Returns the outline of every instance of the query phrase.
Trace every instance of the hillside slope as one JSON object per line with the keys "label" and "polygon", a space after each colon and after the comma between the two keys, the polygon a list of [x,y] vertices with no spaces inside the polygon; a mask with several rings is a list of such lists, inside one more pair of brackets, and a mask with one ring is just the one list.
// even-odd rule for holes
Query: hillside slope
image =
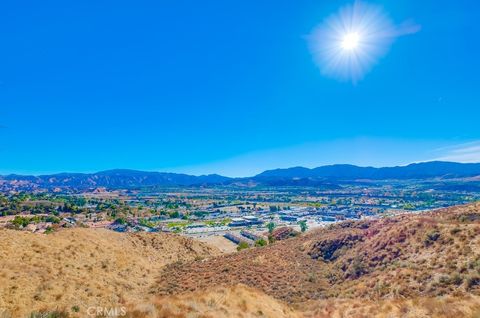
{"label": "hillside slope", "polygon": [[242,285],[227,287],[220,287],[172,296],[158,298],[153,303],[137,305],[129,308],[127,317],[146,318],[174,318],[195,317],[210,318],[223,317],[221,318],[256,317],[287,318],[299,318],[304,316],[301,313],[265,294],[253,288]]}
{"label": "hillside slope", "polygon": [[148,299],[148,289],[162,266],[179,261],[187,261],[217,255],[219,251],[203,243],[191,240],[180,236],[160,233],[149,233],[127,234],[105,230],[85,229],[78,228],[65,230],[46,235],[40,235],[22,231],[0,230],[0,307],[12,312],[14,317],[26,315],[31,312],[47,308],[51,310],[56,308],[69,310],[76,305],[82,311],[91,306],[125,303],[130,301],[137,302]]}
{"label": "hillside slope", "polygon": [[248,250],[239,253],[215,257],[205,261],[196,261],[186,264],[172,264],[163,268],[154,292],[161,295],[167,295],[219,286],[230,286],[241,284],[260,289],[269,295],[292,304],[315,300],[332,298],[379,299],[430,297],[453,295],[457,296],[480,295],[480,203],[471,205],[445,209],[423,214],[411,214],[376,220],[340,223],[325,229],[314,231],[304,236],[276,243],[267,247]]}
{"label": "hillside slope", "polygon": [[126,318],[179,318],[190,317],[213,318],[223,317],[230,318],[331,318],[394,318],[398,317],[407,318],[450,318],[454,317],[473,318],[480,318],[480,297],[472,296],[455,297],[451,296],[443,297],[423,297],[412,299],[386,299],[377,301],[361,299],[332,299],[312,301],[293,307],[273,298],[258,290],[242,285],[238,285],[230,287],[217,287],[194,292],[183,293],[179,295],[161,297],[150,303],[138,304],[128,308]]}
{"label": "hillside slope", "polygon": [[314,317],[318,318],[337,317],[480,317],[480,203],[419,214],[406,214],[384,219],[340,223],[264,247],[245,250],[238,253],[223,255],[217,250],[202,243],[174,235],[162,234],[130,234],[90,229],[71,229],[45,235],[6,230],[0,232],[0,308],[6,308],[13,313],[13,317],[22,317],[33,311],[56,310],[69,313],[69,317],[84,317],[85,309],[92,306],[125,306],[128,310],[127,317]]}

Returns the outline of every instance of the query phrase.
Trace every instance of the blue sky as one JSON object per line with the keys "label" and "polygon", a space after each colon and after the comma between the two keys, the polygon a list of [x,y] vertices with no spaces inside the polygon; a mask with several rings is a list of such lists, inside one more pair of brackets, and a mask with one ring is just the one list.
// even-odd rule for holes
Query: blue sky
{"label": "blue sky", "polygon": [[436,159],[480,162],[480,77],[478,5],[471,1],[368,1],[372,5],[380,5],[396,25],[410,20],[422,28],[416,33],[396,38],[387,51],[363,78],[354,83],[326,76],[316,62],[308,43],[309,35],[330,16],[352,1],[120,1],[9,1],[0,3],[0,173],[47,173],[65,171],[93,171],[116,168],[185,172],[198,174],[215,172],[233,176],[248,175],[270,168],[304,165],[310,167],[332,163],[350,163],[376,166],[406,164],[412,162]]}

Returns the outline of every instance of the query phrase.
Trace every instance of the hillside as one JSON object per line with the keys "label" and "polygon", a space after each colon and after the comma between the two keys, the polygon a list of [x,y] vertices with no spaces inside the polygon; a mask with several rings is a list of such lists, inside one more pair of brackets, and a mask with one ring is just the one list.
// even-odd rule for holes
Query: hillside
{"label": "hillside", "polygon": [[480,295],[480,204],[450,208],[423,214],[412,214],[377,220],[339,223],[326,229],[314,231],[302,237],[285,240],[266,247],[249,250],[234,254],[215,257],[205,261],[196,261],[186,264],[172,264],[163,268],[154,291],[158,295],[168,295],[240,284],[257,288],[267,294],[292,305],[315,301],[346,299],[362,300],[418,299],[452,296],[462,298]]}
{"label": "hillside", "polygon": [[242,285],[228,287],[220,287],[172,296],[158,298],[152,303],[133,306],[129,308],[127,317],[146,318],[174,318],[195,317],[210,318],[223,317],[221,318],[256,317],[289,318],[298,318],[303,317],[301,313],[265,294],[253,288]]}
{"label": "hillside", "polygon": [[220,317],[233,318],[266,318],[368,318],[448,318],[455,317],[478,318],[480,314],[480,297],[470,296],[460,297],[450,296],[433,298],[423,297],[412,299],[390,299],[378,300],[352,299],[335,299],[319,300],[300,304],[293,307],[273,298],[258,290],[242,285],[238,285],[231,287],[218,287],[192,292],[183,293],[179,295],[159,297],[152,302],[128,307],[126,317],[137,318],[182,318],[187,317],[216,318]]}
{"label": "hillside", "polygon": [[160,234],[129,234],[89,229],[66,230],[43,235],[8,230],[0,231],[0,308],[6,308],[19,316],[41,310],[67,312],[69,317],[81,317],[89,306],[125,306],[128,310],[127,317],[307,317],[325,318],[330,317],[478,317],[480,313],[480,203],[417,214],[406,214],[377,220],[347,221],[263,247],[253,248],[231,254],[224,254],[202,243],[174,235]]}
{"label": "hillside", "polygon": [[367,297],[371,298],[427,296],[436,296],[457,292],[480,293],[480,204],[445,209],[436,212],[357,222],[343,222],[325,229],[314,231],[302,237],[282,241],[267,247],[249,250],[239,253],[217,257],[205,262],[193,262],[189,264],[173,264],[164,268],[157,291],[161,294],[170,294],[218,285],[234,285],[239,283],[258,288],[275,297],[292,303],[329,297]]}
{"label": "hillside", "polygon": [[41,235],[18,231],[0,230],[0,308],[6,308],[16,317],[46,308],[51,309],[60,308],[68,311],[76,305],[82,311],[91,306],[143,301],[149,297],[148,290],[163,265],[179,261],[187,261],[217,255],[219,251],[202,243],[178,236],[160,233],[152,234],[146,233],[124,234],[106,230],[83,229],[79,228],[65,230],[46,235]]}

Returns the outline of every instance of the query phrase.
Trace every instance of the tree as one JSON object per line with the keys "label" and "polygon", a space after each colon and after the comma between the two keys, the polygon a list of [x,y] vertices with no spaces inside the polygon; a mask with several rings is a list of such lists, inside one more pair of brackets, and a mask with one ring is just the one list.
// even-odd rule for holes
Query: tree
{"label": "tree", "polygon": [[180,215],[181,214],[177,211],[172,211],[174,212],[170,212],[169,215],[170,218],[178,218]]}
{"label": "tree", "polygon": [[269,205],[270,212],[276,212],[280,211],[280,207],[278,206],[271,205],[270,207]]}
{"label": "tree", "polygon": [[303,221],[298,222],[299,225],[302,233],[306,231],[308,228],[308,226],[305,220],[301,220]]}
{"label": "tree", "polygon": [[45,219],[46,222],[50,222],[56,224],[57,224],[61,221],[60,220],[58,217],[52,216],[47,216]]}
{"label": "tree", "polygon": [[272,234],[274,230],[276,225],[274,224],[276,223],[270,222],[266,225],[266,226],[268,230],[270,235],[272,235]]}
{"label": "tree", "polygon": [[126,220],[125,219],[120,217],[121,218],[117,218],[115,221],[116,225],[117,224],[123,225],[126,224]]}
{"label": "tree", "polygon": [[12,224],[17,228],[23,228],[27,226],[30,222],[30,219],[25,217],[17,216],[15,216],[14,220],[11,221]]}
{"label": "tree", "polygon": [[268,239],[269,243],[274,243],[275,240],[273,236],[273,232],[275,228],[275,223],[271,222],[269,222],[266,226],[269,232]]}

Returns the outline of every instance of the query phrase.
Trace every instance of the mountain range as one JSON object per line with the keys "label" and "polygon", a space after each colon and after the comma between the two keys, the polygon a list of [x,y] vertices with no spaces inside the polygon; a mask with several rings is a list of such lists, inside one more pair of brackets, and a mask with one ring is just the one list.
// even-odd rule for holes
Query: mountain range
{"label": "mountain range", "polygon": [[150,172],[121,169],[111,170],[94,173],[64,173],[34,176],[28,175],[12,175],[0,176],[0,184],[14,184],[26,187],[36,187],[47,188],[60,187],[83,188],[99,187],[116,188],[129,188],[159,186],[189,186],[243,184],[277,186],[287,186],[291,185],[306,186],[316,186],[320,185],[334,187],[337,182],[346,181],[371,180],[412,180],[466,178],[480,176],[480,163],[463,163],[432,161],[433,162],[416,163],[403,166],[377,168],[373,167],[361,167],[353,165],[341,164],[323,166],[315,168],[296,167],[284,169],[267,170],[255,176],[242,178],[232,178],[215,174],[196,176],[185,174],[158,172]]}

